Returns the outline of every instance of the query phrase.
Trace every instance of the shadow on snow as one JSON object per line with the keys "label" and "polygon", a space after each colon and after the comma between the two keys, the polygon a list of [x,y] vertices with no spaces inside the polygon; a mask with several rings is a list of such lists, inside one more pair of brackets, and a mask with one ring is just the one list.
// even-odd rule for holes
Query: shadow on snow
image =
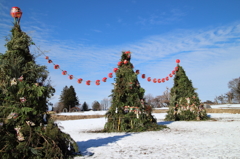
{"label": "shadow on snow", "polygon": [[126,134],[115,136],[103,138],[92,139],[85,141],[81,141],[77,142],[78,148],[79,146],[80,151],[83,156],[91,156],[95,153],[93,153],[87,150],[90,148],[98,147],[106,145],[110,143],[113,143],[125,137],[132,135],[133,134],[128,133],[124,133]]}
{"label": "shadow on snow", "polygon": [[160,121],[162,122],[157,122],[158,125],[167,125],[172,123],[173,122],[175,121]]}

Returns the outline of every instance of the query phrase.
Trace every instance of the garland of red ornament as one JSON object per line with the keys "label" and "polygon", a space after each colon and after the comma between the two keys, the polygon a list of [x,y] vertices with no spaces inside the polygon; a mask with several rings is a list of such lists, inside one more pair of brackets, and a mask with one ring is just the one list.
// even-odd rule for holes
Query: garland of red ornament
{"label": "garland of red ornament", "polygon": [[[159,83],[164,83],[164,82],[169,80],[169,77],[173,77],[178,69],[178,67],[175,67],[174,69],[167,77],[163,78],[155,78],[151,79],[151,77],[146,77],[146,74],[141,74],[141,76],[144,80],[145,78],[147,79],[148,82]],[[45,55],[45,59],[48,60],[48,63],[52,63],[54,65],[54,69],[58,69],[62,71],[62,75],[68,75],[69,79],[71,80],[75,78],[80,85],[84,80],[81,78],[77,78],[72,75],[68,74],[66,70],[62,70],[58,64],[54,64],[52,60],[48,58],[50,57],[48,56],[47,56],[36,46],[39,51],[44,55]],[[113,71],[115,74],[118,70],[118,68],[114,68],[112,72],[108,74],[108,77],[111,78],[113,77]],[[118,62],[118,66],[121,66],[123,64],[127,64],[128,62],[129,61],[125,60],[122,62]],[[94,81],[88,80],[87,80],[86,83],[86,85],[91,85],[89,84]],[[96,85],[100,85],[100,80],[96,80],[95,83]],[[135,72],[138,76],[140,74],[140,70],[136,70]],[[102,80],[104,82],[108,81],[107,80],[107,77],[103,77]],[[177,58],[176,63],[180,63],[180,60],[178,59]],[[127,54],[128,54],[132,53],[129,51],[124,52]]]}

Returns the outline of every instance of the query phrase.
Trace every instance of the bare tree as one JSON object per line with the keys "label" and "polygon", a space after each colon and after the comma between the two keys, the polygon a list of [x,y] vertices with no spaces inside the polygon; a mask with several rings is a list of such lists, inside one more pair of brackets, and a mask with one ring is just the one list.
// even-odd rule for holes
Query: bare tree
{"label": "bare tree", "polygon": [[106,98],[104,98],[101,102],[101,108],[102,110],[106,110],[109,109],[111,102],[110,104],[110,99]]}
{"label": "bare tree", "polygon": [[217,98],[221,103],[222,104],[226,103],[225,102],[225,96],[223,95],[218,96]]}
{"label": "bare tree", "polygon": [[63,111],[64,107],[64,104],[62,102],[58,102],[54,104],[53,110],[58,113]]}
{"label": "bare tree", "polygon": [[240,77],[238,78],[236,78],[230,81],[229,80],[228,87],[229,89],[230,87],[230,90],[233,94],[234,98],[233,98],[236,102],[240,103]]}
{"label": "bare tree", "polygon": [[154,101],[153,103],[154,96],[153,98],[152,94],[148,94],[144,96],[146,104],[147,102],[148,104],[149,105],[153,107],[154,107]]}
{"label": "bare tree", "polygon": [[218,96],[217,95],[214,99],[214,103],[217,104],[219,104],[218,100]]}
{"label": "bare tree", "polygon": [[233,101],[234,96],[233,92],[229,91],[230,92],[226,93],[226,97],[229,104],[232,104],[232,99]]}

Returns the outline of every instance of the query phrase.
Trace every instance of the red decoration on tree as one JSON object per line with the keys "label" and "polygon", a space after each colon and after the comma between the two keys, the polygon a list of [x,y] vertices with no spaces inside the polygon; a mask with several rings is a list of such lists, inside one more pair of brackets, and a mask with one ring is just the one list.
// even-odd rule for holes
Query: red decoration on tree
{"label": "red decoration on tree", "polygon": [[17,79],[20,80],[18,81],[22,82],[24,78],[23,75]]}
{"label": "red decoration on tree", "polygon": [[170,80],[169,79],[169,77],[166,77],[166,81]]}
{"label": "red decoration on tree", "polygon": [[124,60],[124,64],[127,64],[129,62],[126,60]]}
{"label": "red decoration on tree", "polygon": [[122,61],[118,62],[118,66],[121,66],[122,62],[120,62]]}
{"label": "red decoration on tree", "polygon": [[180,63],[180,60],[178,59],[177,58],[176,63]]}
{"label": "red decoration on tree", "polygon": [[52,63],[52,60],[48,60],[48,63]]}
{"label": "red decoration on tree", "polygon": [[106,82],[107,78],[105,77],[101,80],[104,82]]}
{"label": "red decoration on tree", "polygon": [[157,79],[155,77],[153,80],[153,83],[156,83],[157,81]]}
{"label": "red decoration on tree", "polygon": [[10,13],[13,18],[19,18],[20,19],[22,15],[22,12],[20,8],[18,7],[13,7],[12,6],[11,11]]}
{"label": "red decoration on tree", "polygon": [[178,67],[175,67],[175,71],[178,71]]}
{"label": "red decoration on tree", "polygon": [[25,97],[21,97],[20,100],[22,103],[26,101],[26,98]]}
{"label": "red decoration on tree", "polygon": [[126,51],[125,54],[130,54],[131,52],[130,51]]}
{"label": "red decoration on tree", "polygon": [[144,79],[145,78],[145,74],[142,74],[142,78]]}
{"label": "red decoration on tree", "polygon": [[118,70],[118,68],[114,68],[113,71],[116,73]]}
{"label": "red decoration on tree", "polygon": [[69,79],[72,80],[73,79],[73,75],[69,75]]}
{"label": "red decoration on tree", "polygon": [[59,65],[54,65],[54,69],[58,69],[59,67]]}
{"label": "red decoration on tree", "polygon": [[169,76],[170,77],[174,76],[170,73]]}
{"label": "red decoration on tree", "polygon": [[45,59],[49,59],[48,55],[47,57],[46,55]]}
{"label": "red decoration on tree", "polygon": [[173,69],[172,74],[175,75],[175,70],[174,71]]}
{"label": "red decoration on tree", "polygon": [[162,78],[162,82],[164,83],[165,82],[165,78]]}
{"label": "red decoration on tree", "polygon": [[62,75],[66,75],[67,73],[67,71],[62,71]]}
{"label": "red decoration on tree", "polygon": [[147,80],[149,83],[151,81],[151,77],[148,77]]}
{"label": "red decoration on tree", "polygon": [[110,72],[108,75],[109,78],[112,78],[113,76],[112,72],[111,74]]}
{"label": "red decoration on tree", "polygon": [[88,80],[86,81],[86,85],[90,85],[90,82],[92,81]]}
{"label": "red decoration on tree", "polygon": [[80,77],[77,81],[79,84],[82,83],[83,79],[81,78]]}
{"label": "red decoration on tree", "polygon": [[158,79],[158,83],[161,83],[161,79]]}
{"label": "red decoration on tree", "polygon": [[100,80],[96,80],[96,85],[100,85]]}
{"label": "red decoration on tree", "polygon": [[136,70],[136,74],[139,74],[141,72],[138,70]]}

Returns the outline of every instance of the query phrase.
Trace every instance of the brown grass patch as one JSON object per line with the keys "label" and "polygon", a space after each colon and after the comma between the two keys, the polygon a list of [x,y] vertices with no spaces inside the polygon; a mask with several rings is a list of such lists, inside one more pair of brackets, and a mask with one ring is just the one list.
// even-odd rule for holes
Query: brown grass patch
{"label": "brown grass patch", "polygon": [[240,114],[240,109],[206,109],[207,113],[227,113],[236,114]]}
{"label": "brown grass patch", "polygon": [[66,115],[51,115],[51,118],[54,120],[74,120],[83,119],[98,118],[104,117],[106,115],[70,115],[72,116]]}

